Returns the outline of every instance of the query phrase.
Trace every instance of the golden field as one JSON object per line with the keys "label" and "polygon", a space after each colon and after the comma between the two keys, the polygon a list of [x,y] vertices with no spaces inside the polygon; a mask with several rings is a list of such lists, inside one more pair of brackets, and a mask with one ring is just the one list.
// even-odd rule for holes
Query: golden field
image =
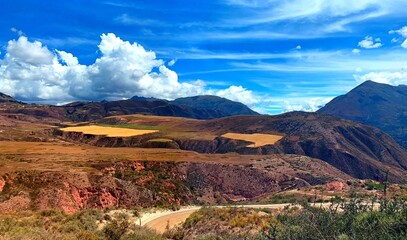
{"label": "golden field", "polygon": [[0,175],[17,171],[31,170],[50,171],[81,172],[88,172],[95,171],[93,165],[97,165],[101,163],[113,163],[121,161],[164,161],[187,162],[200,162],[213,163],[218,162],[234,164],[249,164],[250,162],[259,160],[264,158],[264,156],[258,155],[240,155],[232,153],[224,154],[200,154],[195,152],[173,149],[139,148],[129,148],[125,147],[119,148],[98,147],[64,142],[30,142],[0,141]]}
{"label": "golden field", "polygon": [[221,136],[227,138],[231,139],[247,141],[247,142],[251,142],[254,143],[247,146],[248,147],[259,147],[276,143],[278,141],[283,138],[283,136],[270,134],[257,134],[259,133],[251,134],[230,133],[225,134]]}
{"label": "golden field", "polygon": [[146,130],[136,129],[122,128],[110,127],[102,126],[91,125],[87,126],[83,126],[71,127],[61,128],[60,130],[67,132],[82,132],[86,134],[99,135],[105,135],[109,137],[128,137],[146,134],[158,132],[158,130]]}

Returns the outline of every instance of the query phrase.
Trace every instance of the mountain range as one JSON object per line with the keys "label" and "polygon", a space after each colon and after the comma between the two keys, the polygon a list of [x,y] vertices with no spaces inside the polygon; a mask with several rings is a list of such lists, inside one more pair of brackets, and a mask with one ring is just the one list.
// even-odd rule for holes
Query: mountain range
{"label": "mountain range", "polygon": [[210,119],[240,115],[260,115],[241,103],[215,96],[204,96],[183,98],[170,101],[160,99],[139,97],[135,96],[127,100],[92,102],[74,102],[60,106],[32,104],[25,104],[5,94],[0,94],[0,103],[14,103],[13,106],[4,107],[1,111],[13,114],[25,114],[45,118],[56,118],[60,120],[79,121],[88,121],[97,120],[104,117],[117,115],[140,114],[164,116],[172,116],[199,119]]}
{"label": "mountain range", "polygon": [[[230,132],[249,134],[253,133],[280,134],[285,137],[273,145],[257,148],[247,148],[245,144],[235,141],[227,141],[218,137],[213,140],[207,140],[174,138],[177,148],[204,153],[216,153],[235,152],[243,154],[298,154],[320,159],[357,178],[364,178],[381,179],[388,169],[391,181],[407,181],[403,175],[407,168],[407,152],[385,133],[373,127],[339,118],[347,118],[372,125],[376,124],[389,133],[399,133],[394,128],[405,126],[405,111],[403,107],[405,87],[393,87],[386,85],[374,83],[369,81],[359,86],[346,95],[338,97],[316,113],[295,112],[273,116],[263,116],[253,111],[245,105],[222,98],[213,96],[199,96],[179,99],[171,101],[150,98],[134,97],[128,100],[93,102],[76,102],[61,106],[29,104],[24,104],[6,95],[2,94],[0,98],[4,106],[0,108],[0,115],[26,121],[34,121],[53,124],[63,121],[90,122],[94,123],[106,117],[122,115],[137,114],[182,117],[192,119],[205,119],[209,121],[181,121],[180,127],[174,121],[168,129],[176,129],[181,130],[187,126],[186,131],[199,129],[195,134],[212,133],[214,137]],[[400,141],[403,136],[395,134],[396,140]],[[111,145],[108,139],[104,139],[104,144]],[[126,140],[114,140],[115,142],[126,143]],[[331,114],[339,117],[330,117],[325,114]],[[129,142],[142,143],[138,140]],[[385,122],[384,127],[378,124]]]}
{"label": "mountain range", "polygon": [[227,99],[215,96],[203,96],[183,98],[170,101],[153,98],[147,98],[134,96],[130,100],[94,102],[75,102],[59,107],[66,110],[66,116],[73,121],[83,121],[96,120],[107,116],[133,114],[139,113],[140,114],[183,117],[199,119],[211,119],[239,115],[260,115],[241,103],[232,101]]}

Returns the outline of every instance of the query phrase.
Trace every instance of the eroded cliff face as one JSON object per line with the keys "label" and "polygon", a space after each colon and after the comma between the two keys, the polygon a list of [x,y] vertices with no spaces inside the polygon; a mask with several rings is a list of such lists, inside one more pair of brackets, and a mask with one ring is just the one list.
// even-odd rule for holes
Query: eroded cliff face
{"label": "eroded cliff face", "polygon": [[[162,206],[169,206],[206,203],[225,203],[243,200],[248,200],[266,194],[280,191],[285,189],[325,183],[332,180],[347,181],[350,177],[320,161],[298,156],[294,160],[291,155],[276,159],[267,159],[246,165],[236,165],[213,163],[170,162],[138,161],[121,161],[113,163],[106,162],[93,165],[94,171],[76,173],[55,171],[39,171],[34,170],[10,173],[0,177],[0,212],[11,212],[26,209],[36,209],[59,208],[68,213],[72,213],[85,208],[95,208],[118,207],[124,208]],[[323,169],[322,173],[318,173]]]}

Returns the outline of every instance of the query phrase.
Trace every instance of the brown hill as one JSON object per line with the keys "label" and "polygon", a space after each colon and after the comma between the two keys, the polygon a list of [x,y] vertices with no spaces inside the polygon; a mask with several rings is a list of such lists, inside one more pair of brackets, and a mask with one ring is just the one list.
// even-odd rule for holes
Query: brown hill
{"label": "brown hill", "polygon": [[61,106],[57,106],[42,104],[25,104],[14,99],[4,94],[0,93],[0,112],[15,114],[22,114],[31,116],[35,118],[51,118],[64,121],[68,120],[78,122],[97,120],[110,116],[134,114],[141,114],[163,116],[171,116],[184,117],[198,119],[211,119],[237,115],[259,115],[243,104],[217,97],[211,96],[202,96],[191,98],[184,98],[171,102],[158,99],[152,99],[136,98],[128,100],[114,101],[90,102],[74,102]]}
{"label": "brown hill", "polygon": [[[121,146],[154,147],[154,144],[148,144],[151,139],[163,138],[173,140],[155,145],[155,147],[165,147],[196,151],[202,153],[219,153],[236,152],[242,154],[260,154],[283,153],[303,155],[323,160],[343,171],[357,178],[368,178],[380,180],[384,177],[386,171],[390,169],[390,180],[395,181],[407,181],[407,153],[389,136],[378,129],[358,123],[329,116],[313,113],[296,112],[273,116],[239,116],[203,121],[188,119],[133,116],[122,116],[105,119],[102,122],[125,127],[137,127],[152,126],[162,129],[159,133],[128,138],[109,138],[101,136],[97,137],[75,133],[63,133],[64,138],[100,146]],[[273,144],[260,147],[248,147],[249,142],[224,138],[222,134],[231,133],[258,133],[283,135],[282,139]]]}
{"label": "brown hill", "polygon": [[260,115],[245,105],[239,102],[232,101],[228,99],[210,95],[200,95],[202,96],[187,97],[175,99],[174,101],[171,101],[171,103],[181,106],[188,106],[197,109],[214,110],[220,113],[222,117],[230,116],[245,115]]}
{"label": "brown hill", "polygon": [[20,210],[25,208],[38,209],[60,208],[70,213],[86,208],[124,207],[129,208],[136,206],[144,207],[159,206],[167,206],[196,203],[225,203],[243,199],[249,200],[262,195],[305,186],[327,183],[335,179],[342,182],[353,181],[354,179],[322,161],[302,156],[289,155],[241,156],[234,154],[200,154],[185,151],[162,149],[117,148],[113,149],[63,143],[56,143],[2,142],[0,146],[0,212]]}
{"label": "brown hill", "polygon": [[187,106],[172,104],[163,100],[121,100],[123,101],[100,102],[83,102],[71,103],[67,105],[58,107],[65,110],[66,112],[65,116],[74,121],[84,121],[97,120],[109,116],[135,114],[135,113],[142,114],[164,116],[172,116],[185,117],[199,119],[211,119],[225,116],[219,111],[208,109],[197,109]]}
{"label": "brown hill", "polygon": [[0,103],[8,102],[19,103],[20,103],[20,102],[8,95],[4,94],[0,92]]}
{"label": "brown hill", "polygon": [[394,181],[407,180],[407,152],[401,147],[388,135],[378,129],[358,123],[333,117],[312,113],[295,112],[274,116],[250,116],[234,117],[212,120],[204,122],[198,124],[199,127],[218,132],[222,134],[226,132],[249,133],[278,133],[286,135],[282,139],[275,144],[255,149],[251,148],[239,148],[235,150],[240,153],[260,153],[264,154],[280,152],[304,155],[323,160],[354,177],[361,178],[368,178],[380,180],[384,175],[388,168],[392,174],[391,179]]}
{"label": "brown hill", "polygon": [[384,131],[394,138],[397,142],[405,148],[407,148],[407,86],[403,85],[398,86],[394,86],[378,83],[371,81],[366,81],[346,94],[338,97],[334,99],[318,111],[320,113],[327,114],[364,123],[378,128]]}

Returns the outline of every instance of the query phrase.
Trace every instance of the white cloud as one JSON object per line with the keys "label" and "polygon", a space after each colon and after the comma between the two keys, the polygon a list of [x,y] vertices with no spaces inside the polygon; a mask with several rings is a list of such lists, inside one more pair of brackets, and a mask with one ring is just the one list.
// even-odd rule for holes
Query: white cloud
{"label": "white cloud", "polygon": [[177,62],[177,59],[173,59],[169,61],[167,65],[171,67],[172,66]]}
{"label": "white cloud", "polygon": [[361,83],[365,81],[370,80],[375,82],[388,84],[396,86],[401,85],[407,85],[407,71],[405,70],[400,70],[402,71],[386,72],[372,72],[362,75],[354,75],[354,78],[360,83]]}
{"label": "white cloud", "polygon": [[361,50],[357,49],[353,49],[352,52],[354,54],[360,54]]}
{"label": "white cloud", "polygon": [[114,21],[125,25],[147,26],[156,25],[166,26],[169,25],[163,22],[152,19],[141,19],[129,16],[128,14],[122,14],[114,19]]}
{"label": "white cloud", "polygon": [[396,43],[400,41],[400,39],[398,38],[392,38],[391,41],[392,43]]}
{"label": "white cloud", "polygon": [[[406,50],[407,48],[407,26],[404,26],[404,27],[398,30],[392,30],[388,32],[391,34],[392,34],[396,33],[400,35],[404,38],[404,40],[401,45],[401,47],[405,48]],[[393,40],[392,41],[393,43]]]}
{"label": "white cloud", "polygon": [[56,50],[57,53],[61,61],[65,63],[69,66],[74,66],[79,64],[79,60],[70,53],[66,53],[68,52]]}
{"label": "white cloud", "polygon": [[[82,65],[73,54],[59,50],[51,51],[39,41],[29,42],[26,36],[20,36],[18,40],[12,40],[8,42],[4,59],[0,60],[0,91],[21,99],[32,100],[47,100],[57,102],[64,102],[72,100],[97,100],[106,99],[110,100],[127,98],[134,95],[172,99],[180,97],[208,94],[213,94],[252,105],[257,103],[255,95],[250,91],[240,86],[231,86],[224,90],[212,90],[207,88],[205,82],[198,80],[194,82],[179,82],[177,73],[168,68],[163,60],[157,59],[155,52],[145,50],[140,44],[124,41],[113,34],[101,34],[101,41],[98,46],[102,55],[91,65]],[[175,64],[175,59],[168,63],[169,67]]]}
{"label": "white cloud", "polygon": [[295,49],[300,50],[302,49],[301,45],[297,45]]}
{"label": "white cloud", "polygon": [[406,1],[396,0],[357,0],[359,1],[349,0],[336,1],[328,0],[295,0],[289,1],[267,0],[263,1],[253,0],[225,0],[227,4],[235,6],[246,13],[253,13],[244,15],[249,17],[241,17],[242,15],[239,11],[237,18],[231,19],[227,22],[235,26],[245,26],[283,21],[298,20],[305,24],[318,22],[318,26],[312,25],[317,29],[325,29],[325,32],[330,32],[345,31],[349,30],[347,25],[369,19],[385,16],[390,14],[393,16],[405,16],[404,10],[407,5]]}
{"label": "white cloud", "polygon": [[10,61],[19,62],[26,64],[30,64],[38,66],[44,64],[51,64],[53,60],[54,55],[41,43],[37,41],[33,42],[29,42],[26,36],[20,36],[17,41],[13,40],[9,41],[6,49],[7,51],[7,57]]}
{"label": "white cloud", "polygon": [[226,0],[226,3],[230,5],[237,5],[247,7],[255,8],[268,6],[269,4],[273,2],[273,0]]}
{"label": "white cloud", "polygon": [[249,106],[252,106],[258,103],[259,103],[259,101],[254,95],[251,91],[246,89],[241,86],[231,86],[225,90],[221,90],[214,93],[215,95],[229,99],[235,101],[241,102]]}
{"label": "white cloud", "polygon": [[313,98],[301,98],[289,100],[284,101],[283,110],[284,112],[299,111],[314,112],[321,108],[327,103],[332,100],[332,98],[320,97],[315,97]]}
{"label": "white cloud", "polygon": [[23,31],[20,30],[13,27],[9,30],[11,30],[11,31],[16,33],[20,36],[21,36],[25,35]]}
{"label": "white cloud", "polygon": [[380,38],[373,39],[371,36],[366,36],[365,39],[359,42],[358,45],[360,47],[368,49],[380,48],[382,45]]}

